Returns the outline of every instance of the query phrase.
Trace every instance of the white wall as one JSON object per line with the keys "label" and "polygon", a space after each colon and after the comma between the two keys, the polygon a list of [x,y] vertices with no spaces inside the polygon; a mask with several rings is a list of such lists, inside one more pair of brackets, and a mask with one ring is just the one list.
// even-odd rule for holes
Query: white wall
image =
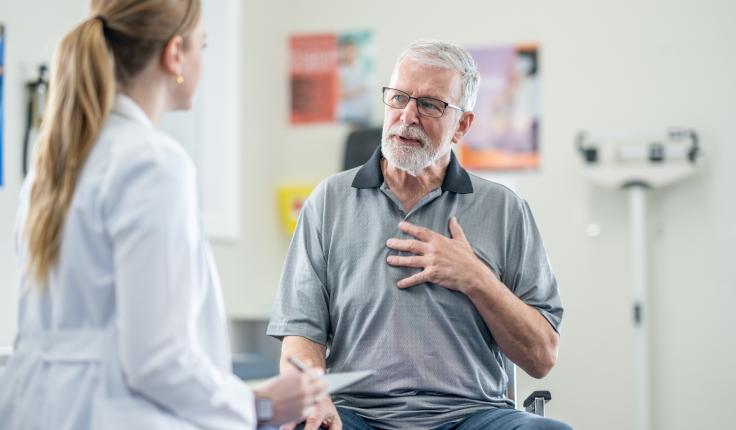
{"label": "white wall", "polygon": [[49,62],[56,44],[63,34],[86,15],[85,0],[68,1],[28,0],[21,1],[1,0],[0,5],[0,22],[5,23],[6,39],[5,44],[4,107],[5,111],[4,138],[4,160],[5,184],[0,190],[0,347],[11,345],[14,337],[16,320],[18,271],[14,248],[13,231],[17,198],[21,181],[21,153],[25,126],[26,98],[24,86],[27,81],[35,80],[37,76],[37,65]]}
{"label": "white wall", "polygon": [[241,128],[243,139],[242,160],[242,208],[243,220],[241,224],[242,240],[234,243],[214,242],[213,249],[222,280],[227,309],[232,316],[247,319],[262,319],[268,316],[289,239],[280,229],[275,192],[280,175],[280,160],[286,114],[287,89],[283,65],[286,61],[285,42],[281,40],[286,31],[287,4],[279,2],[246,1],[243,5],[242,46],[244,50],[243,62],[242,103],[243,108]]}
{"label": "white wall", "polygon": [[[571,141],[579,129],[655,128],[676,125],[695,127],[700,132],[707,157],[703,170],[688,182],[655,193],[650,200],[651,308],[654,409],[655,429],[723,428],[736,419],[736,410],[722,406],[736,382],[731,362],[736,350],[732,328],[736,322],[731,306],[736,300],[736,197],[733,191],[736,131],[732,126],[736,96],[736,67],[731,41],[736,40],[736,5],[728,0],[617,1],[547,0],[438,2],[249,0],[243,5],[244,57],[242,135],[243,239],[239,242],[213,244],[230,314],[244,319],[267,316],[289,239],[279,229],[274,193],[277,182],[315,181],[339,169],[345,127],[328,125],[293,128],[288,124],[287,37],[293,32],[332,31],[372,29],[375,33],[378,81],[387,80],[395,56],[409,42],[420,37],[447,39],[467,46],[534,41],[541,44],[542,110],[542,167],[538,172],[519,174],[512,178],[518,191],[530,201],[561,285],[566,310],[558,366],[541,382],[521,377],[522,392],[541,386],[554,392],[549,414],[568,421],[576,428],[606,430],[633,428],[632,369],[627,201],[622,193],[596,188],[581,180],[582,170]],[[31,77],[36,63],[51,56],[49,44],[83,15],[81,1],[6,1],[0,4],[0,21],[7,22],[5,159],[8,185],[0,191],[0,345],[10,342],[14,326],[16,272],[11,239],[23,122],[22,82]],[[601,235],[593,240],[585,235],[586,225],[595,222],[601,226]],[[376,112],[382,109],[376,88]]]}

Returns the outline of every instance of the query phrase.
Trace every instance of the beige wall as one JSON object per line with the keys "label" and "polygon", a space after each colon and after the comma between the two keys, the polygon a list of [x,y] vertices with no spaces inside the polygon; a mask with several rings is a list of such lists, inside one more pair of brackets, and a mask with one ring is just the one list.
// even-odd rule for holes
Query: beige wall
{"label": "beige wall", "polygon": [[[656,429],[721,428],[736,420],[734,408],[722,407],[736,381],[731,362],[736,350],[732,328],[736,322],[730,307],[736,300],[736,245],[736,174],[730,165],[736,161],[733,101],[736,97],[736,68],[731,41],[736,40],[736,6],[729,0],[694,1],[523,1],[469,0],[462,3],[443,2],[250,0],[243,7],[244,60],[243,165],[243,236],[238,243],[214,245],[230,314],[245,319],[267,315],[289,238],[279,231],[274,192],[277,182],[316,181],[338,170],[346,128],[329,125],[294,128],[288,125],[287,37],[290,33],[373,29],[376,43],[378,84],[388,79],[394,58],[406,43],[421,37],[443,38],[467,46],[533,41],[541,44],[542,112],[542,169],[513,176],[517,191],[530,201],[560,282],[566,308],[558,367],[541,382],[521,377],[522,394],[539,386],[553,391],[549,415],[567,420],[578,429],[611,430],[633,428],[632,378],[633,368],[627,199],[622,193],[596,188],[582,180],[582,170],[572,142],[578,129],[659,128],[674,125],[694,127],[701,135],[706,157],[701,173],[684,183],[650,195],[650,227],[652,358],[653,417]],[[49,53],[45,47],[82,15],[77,2],[40,1],[4,2],[0,7],[0,20],[9,23],[6,59],[6,167],[8,186],[0,191],[0,344],[8,343],[14,330],[15,270],[10,238],[18,184],[16,177],[22,128],[21,82],[32,74],[28,70]],[[590,239],[584,232],[590,222],[601,225],[601,235]],[[376,112],[382,112],[376,88]]]}

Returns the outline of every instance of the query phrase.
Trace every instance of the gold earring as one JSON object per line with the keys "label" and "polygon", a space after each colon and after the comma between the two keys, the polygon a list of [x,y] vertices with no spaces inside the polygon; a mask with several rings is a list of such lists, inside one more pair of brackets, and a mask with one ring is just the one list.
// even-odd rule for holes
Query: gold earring
{"label": "gold earring", "polygon": [[184,79],[182,75],[178,74],[176,77],[176,83],[178,84],[182,84],[184,81]]}

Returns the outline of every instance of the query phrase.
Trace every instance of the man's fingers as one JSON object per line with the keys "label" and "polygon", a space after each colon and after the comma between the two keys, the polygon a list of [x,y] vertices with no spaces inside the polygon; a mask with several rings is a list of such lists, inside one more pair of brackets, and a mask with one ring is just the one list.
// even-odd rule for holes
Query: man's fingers
{"label": "man's fingers", "polygon": [[421,227],[417,226],[406,221],[401,221],[398,226],[401,231],[410,235],[422,241],[426,242],[430,240],[435,233],[431,230]]}
{"label": "man's fingers", "polygon": [[424,268],[426,264],[423,257],[415,256],[398,256],[392,255],[387,258],[388,263],[394,266],[408,267],[419,268]]}
{"label": "man's fingers", "polygon": [[458,222],[456,216],[452,216],[449,222],[449,229],[452,239],[460,239],[467,242],[464,232],[462,228]]}
{"label": "man's fingers", "polygon": [[323,413],[314,413],[308,416],[305,423],[304,430],[318,430],[322,423],[325,417]]}
{"label": "man's fingers", "polygon": [[428,281],[428,277],[429,277],[428,273],[425,269],[424,271],[420,272],[409,277],[401,280],[397,283],[397,287],[402,289],[411,287]]}
{"label": "man's fingers", "polygon": [[416,240],[407,239],[407,240],[392,238],[386,242],[387,247],[396,250],[410,252],[419,255],[423,255],[426,251],[427,244]]}
{"label": "man's fingers", "polygon": [[331,430],[342,430],[343,426],[342,427],[342,422],[338,413],[336,412],[331,422],[322,424],[326,424],[328,429]]}
{"label": "man's fingers", "polygon": [[291,423],[284,424],[279,427],[279,430],[294,430],[294,427],[295,429],[297,423],[295,422],[289,422]]}

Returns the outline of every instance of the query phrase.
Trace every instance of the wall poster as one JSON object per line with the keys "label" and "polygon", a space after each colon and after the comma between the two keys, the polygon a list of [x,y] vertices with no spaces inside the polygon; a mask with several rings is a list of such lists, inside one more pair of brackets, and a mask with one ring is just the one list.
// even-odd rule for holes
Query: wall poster
{"label": "wall poster", "polygon": [[481,76],[481,81],[477,102],[474,110],[476,115],[474,124],[457,149],[460,160],[464,167],[475,170],[506,170],[531,169],[539,167],[539,73],[538,50],[537,45],[516,45],[491,47],[469,50],[475,60]]}
{"label": "wall poster", "polygon": [[370,124],[372,110],[375,101],[380,99],[374,84],[374,70],[375,54],[371,31],[356,32],[330,33],[306,35],[295,35],[290,38],[290,76],[291,102],[290,123],[297,124],[339,122],[362,125]]}

